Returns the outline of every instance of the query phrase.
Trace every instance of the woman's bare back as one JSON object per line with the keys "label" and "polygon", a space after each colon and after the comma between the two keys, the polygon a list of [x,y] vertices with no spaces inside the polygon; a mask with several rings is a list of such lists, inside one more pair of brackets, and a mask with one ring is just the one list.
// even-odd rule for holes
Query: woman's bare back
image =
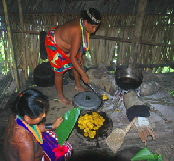
{"label": "woman's bare back", "polygon": [[80,20],[81,19],[77,18],[75,19],[74,19],[62,25],[57,27],[55,31],[55,39],[58,46],[65,52],[69,52],[71,48],[72,37],[75,33],[77,37],[81,37],[81,35]]}

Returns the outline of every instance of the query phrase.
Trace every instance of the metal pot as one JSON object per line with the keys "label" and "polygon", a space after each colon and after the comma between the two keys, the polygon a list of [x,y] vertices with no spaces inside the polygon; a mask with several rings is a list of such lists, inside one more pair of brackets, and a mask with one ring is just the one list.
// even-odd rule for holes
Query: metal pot
{"label": "metal pot", "polygon": [[141,72],[137,69],[132,68],[128,67],[130,68],[123,68],[125,69],[121,68],[117,69],[115,73],[116,84],[122,89],[127,89],[125,90],[131,89],[135,89],[139,87],[141,85],[143,78],[142,72]]}
{"label": "metal pot", "polygon": [[103,102],[101,98],[95,93],[93,92],[88,91],[86,92],[81,92],[75,95],[73,99],[73,105],[76,107],[81,107],[83,111],[84,110],[88,110],[95,111],[101,106]]}

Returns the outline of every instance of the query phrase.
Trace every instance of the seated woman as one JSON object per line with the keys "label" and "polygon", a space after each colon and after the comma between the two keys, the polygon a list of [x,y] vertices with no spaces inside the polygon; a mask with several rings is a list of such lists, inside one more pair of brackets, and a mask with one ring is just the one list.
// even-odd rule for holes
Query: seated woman
{"label": "seated woman", "polygon": [[51,131],[58,127],[61,123],[63,121],[62,117],[58,117],[53,124],[48,124],[40,123],[43,118],[47,116],[45,112],[48,107],[49,107],[49,103],[47,98],[44,94],[39,91],[35,89],[27,89],[20,93],[19,95],[13,103],[11,109],[13,114],[10,116],[6,131],[5,130],[4,148],[6,160],[11,161],[47,161],[56,160],[54,161],[62,160],[60,161],[67,160],[71,153],[72,148],[71,145],[66,142],[61,148],[65,151],[58,154],[60,149],[58,150],[59,147],[58,140],[54,131]]}

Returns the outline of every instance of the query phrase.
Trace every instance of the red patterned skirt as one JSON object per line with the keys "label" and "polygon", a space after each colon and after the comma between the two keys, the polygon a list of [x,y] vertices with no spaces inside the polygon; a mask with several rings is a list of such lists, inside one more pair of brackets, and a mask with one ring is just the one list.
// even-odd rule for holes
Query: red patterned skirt
{"label": "red patterned skirt", "polygon": [[46,37],[45,42],[46,50],[48,55],[48,59],[52,67],[54,72],[57,73],[63,73],[69,69],[70,69],[74,68],[71,62],[70,57],[70,52],[66,52],[62,51],[63,50],[59,48],[54,39],[54,32],[56,27],[52,27],[50,31],[48,33]]}

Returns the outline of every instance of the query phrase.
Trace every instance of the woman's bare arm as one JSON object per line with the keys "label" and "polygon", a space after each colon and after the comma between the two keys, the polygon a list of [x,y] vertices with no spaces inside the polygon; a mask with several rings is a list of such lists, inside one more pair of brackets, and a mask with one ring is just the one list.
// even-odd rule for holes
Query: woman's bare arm
{"label": "woman's bare arm", "polygon": [[62,117],[58,117],[52,125],[52,129],[47,129],[45,128],[45,124],[43,123],[39,124],[38,126],[41,132],[50,131],[48,130],[53,130],[57,129],[59,125],[60,125],[63,120],[63,118]]}
{"label": "woman's bare arm", "polygon": [[88,85],[89,81],[89,78],[85,72],[81,67],[81,66],[76,58],[76,56],[80,47],[81,41],[81,31],[80,27],[76,27],[71,34],[71,42],[70,57],[71,61],[75,69],[81,76],[85,84],[86,82]]}

